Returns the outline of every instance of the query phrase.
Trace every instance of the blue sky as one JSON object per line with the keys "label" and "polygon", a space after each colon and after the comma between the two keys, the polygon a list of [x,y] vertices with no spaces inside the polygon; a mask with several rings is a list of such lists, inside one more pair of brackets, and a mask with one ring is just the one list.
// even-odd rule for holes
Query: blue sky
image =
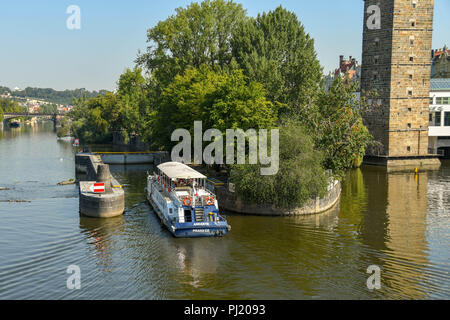
{"label": "blue sky", "polygon": [[[103,0],[17,0],[0,2],[0,85],[11,87],[51,87],[59,90],[85,87],[90,90],[106,89],[111,90],[115,88],[118,77],[127,67],[131,67],[139,49],[143,50],[146,46],[146,30],[173,14],[175,8],[187,5],[191,1],[171,0],[158,1],[148,0],[107,1]],[[258,12],[269,11],[280,5],[296,13],[306,29],[315,40],[316,50],[325,72],[337,67],[339,54],[355,56],[360,61],[362,44],[363,0],[240,0],[250,16],[255,16]],[[435,0],[435,18],[433,48],[441,48],[445,44],[450,45],[450,0]],[[81,9],[81,30],[70,30],[66,28],[66,21],[69,16],[65,11],[69,5],[78,5]]]}

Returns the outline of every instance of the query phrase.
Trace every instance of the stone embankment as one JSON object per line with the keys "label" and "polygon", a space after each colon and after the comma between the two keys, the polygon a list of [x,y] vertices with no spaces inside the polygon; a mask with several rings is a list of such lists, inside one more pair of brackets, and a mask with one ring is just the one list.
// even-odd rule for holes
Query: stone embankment
{"label": "stone embankment", "polygon": [[329,184],[327,195],[321,198],[318,197],[314,199],[309,200],[304,206],[290,209],[280,209],[271,205],[257,204],[251,204],[239,198],[236,193],[229,189],[233,190],[233,186],[216,186],[215,190],[220,209],[224,209],[235,213],[251,215],[281,216],[308,215],[322,213],[334,207],[338,202],[341,192],[341,184],[339,181],[335,180]]}

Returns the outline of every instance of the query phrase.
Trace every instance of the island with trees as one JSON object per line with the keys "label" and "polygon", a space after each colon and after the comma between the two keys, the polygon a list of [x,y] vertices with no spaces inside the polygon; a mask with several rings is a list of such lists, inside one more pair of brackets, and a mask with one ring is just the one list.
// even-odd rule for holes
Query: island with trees
{"label": "island with trees", "polygon": [[280,129],[280,168],[275,176],[261,176],[259,169],[261,165],[226,165],[227,178],[234,183],[236,194],[245,201],[257,204],[269,204],[279,208],[301,207],[309,199],[325,195],[331,177],[340,180],[349,168],[360,164],[366,149],[373,141],[361,118],[367,103],[354,95],[356,88],[338,78],[328,91],[324,89],[322,69],[314,47],[314,42],[295,14],[281,7],[250,18],[241,5],[231,1],[219,0],[206,0],[200,3],[192,3],[186,7],[176,9],[176,13],[147,31],[147,50],[138,53],[135,68],[126,70],[118,79],[117,90],[92,97],[82,96],[74,100],[74,109],[69,113],[72,133],[86,143],[107,143],[112,141],[113,134],[119,132],[126,138],[136,134],[153,149],[170,151],[175,143],[171,141],[171,133],[178,127],[193,131],[194,121],[203,121],[203,128],[232,129]]}

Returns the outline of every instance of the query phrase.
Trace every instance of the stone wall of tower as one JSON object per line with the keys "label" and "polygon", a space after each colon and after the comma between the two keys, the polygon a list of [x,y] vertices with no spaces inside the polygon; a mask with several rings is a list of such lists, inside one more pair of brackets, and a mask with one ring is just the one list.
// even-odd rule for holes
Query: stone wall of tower
{"label": "stone wall of tower", "polygon": [[434,0],[394,0],[394,6],[391,83],[389,156],[405,156],[424,155],[428,154],[429,93],[430,85],[432,36]]}
{"label": "stone wall of tower", "polygon": [[[376,139],[382,143],[384,148],[379,155],[394,157],[406,157],[423,156],[428,154],[428,128],[430,75],[431,61],[430,56],[432,41],[433,14],[434,0],[366,0],[365,5],[361,89],[367,92],[376,90],[378,94],[365,118],[365,123]],[[366,24],[369,15],[367,11],[370,5],[378,5],[381,10],[381,29],[370,30]]]}
{"label": "stone wall of tower", "polygon": [[[377,97],[368,101],[371,106],[364,118],[365,123],[376,140],[382,143],[384,149],[378,150],[376,155],[387,155],[389,146],[389,108],[391,72],[390,71],[392,52],[393,13],[394,7],[394,2],[390,0],[384,0],[381,6],[379,0],[366,0],[364,8],[363,46],[361,76],[361,87],[362,93],[366,92],[377,91]],[[381,12],[381,29],[368,29],[367,22],[369,17],[368,8],[373,5],[379,5]]]}

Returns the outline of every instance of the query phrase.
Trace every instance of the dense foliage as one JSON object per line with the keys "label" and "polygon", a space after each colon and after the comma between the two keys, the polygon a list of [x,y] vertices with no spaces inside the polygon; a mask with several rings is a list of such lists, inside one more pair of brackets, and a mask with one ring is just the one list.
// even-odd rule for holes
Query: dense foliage
{"label": "dense foliage", "polygon": [[299,123],[291,120],[286,120],[280,127],[280,149],[279,170],[277,174],[270,176],[264,176],[260,174],[260,169],[261,165],[233,165],[231,172],[231,179],[235,185],[235,189],[238,195],[251,203],[264,204],[270,203],[279,208],[292,208],[303,205],[306,201],[314,197],[323,195],[326,193],[329,177],[321,164],[323,159],[322,153],[314,148],[314,143],[312,137],[303,129]]}
{"label": "dense foliage", "polygon": [[114,132],[118,132],[122,134],[125,139],[131,134],[144,134],[148,127],[146,121],[149,110],[149,105],[147,100],[146,85],[146,81],[142,74],[142,69],[136,68],[133,70],[127,69],[125,73],[121,75],[118,84],[118,89],[116,93],[107,93],[90,99],[83,97],[74,101],[74,109],[69,113],[69,117],[73,120],[72,125],[72,130],[74,134],[85,142],[94,142],[98,143],[111,141]]}
{"label": "dense foliage", "polygon": [[282,103],[286,108],[285,112],[299,112],[299,106],[305,103],[319,88],[322,76],[322,69],[316,55],[314,47],[314,41],[306,32],[295,14],[279,7],[267,13],[260,14],[255,18],[248,19],[245,23],[240,24],[233,36],[232,41],[233,55],[240,66],[250,78],[262,83],[269,94],[269,99]]}
{"label": "dense foliage", "polygon": [[355,95],[356,87],[345,84],[343,80],[338,78],[331,87],[329,91],[320,91],[315,98],[313,102],[302,106],[301,112],[297,117],[302,124],[307,128],[309,133],[313,136],[316,147],[324,153],[324,167],[332,170],[336,176],[341,177],[345,170],[350,168],[356,163],[360,162],[365,153],[366,147],[372,142],[372,137],[362,122],[362,113],[366,108],[364,100],[359,100]]}
{"label": "dense foliage", "polygon": [[58,91],[53,89],[47,88],[34,88],[28,87],[23,90],[19,91],[13,91],[6,87],[0,87],[0,94],[6,93],[10,93],[12,97],[23,98],[29,98],[48,101],[55,104],[72,104],[73,99],[76,98],[78,99],[84,97],[90,98],[95,97],[101,94],[105,94],[107,91],[103,90],[97,91],[89,91],[83,88],[79,89],[71,90]]}
{"label": "dense foliage", "polygon": [[19,106],[17,102],[9,100],[9,99],[0,98],[0,121],[3,121],[4,119],[4,113],[10,113],[19,112],[23,112],[23,108],[20,106]]}
{"label": "dense foliage", "polygon": [[4,114],[5,113],[23,112],[23,109],[17,102],[6,99],[0,98],[0,110],[2,110]]}
{"label": "dense foliage", "polygon": [[270,128],[275,124],[277,113],[272,103],[266,99],[264,87],[256,82],[250,81],[239,69],[230,73],[216,72],[204,64],[200,69],[187,69],[183,76],[179,75],[175,77],[174,81],[163,90],[160,103],[157,108],[153,119],[151,135],[155,144],[170,148],[172,144],[170,140],[171,134],[176,128],[184,128],[193,133],[194,121],[202,121],[204,128],[215,128],[220,130],[224,133],[226,129]]}
{"label": "dense foliage", "polygon": [[61,138],[62,137],[71,136],[71,128],[70,121],[68,118],[64,117],[61,121],[60,126],[57,130],[57,136]]}
{"label": "dense foliage", "polygon": [[146,52],[139,55],[137,62],[148,70],[154,79],[155,88],[161,90],[167,85],[179,74],[183,74],[186,69],[197,68],[204,64],[214,68],[226,69],[232,60],[232,53],[231,42],[234,32],[241,22],[246,20],[246,13],[242,6],[231,1],[218,0],[212,1],[206,0],[200,3],[193,2],[185,8],[176,8],[176,14],[159,23],[147,32],[149,46]]}

